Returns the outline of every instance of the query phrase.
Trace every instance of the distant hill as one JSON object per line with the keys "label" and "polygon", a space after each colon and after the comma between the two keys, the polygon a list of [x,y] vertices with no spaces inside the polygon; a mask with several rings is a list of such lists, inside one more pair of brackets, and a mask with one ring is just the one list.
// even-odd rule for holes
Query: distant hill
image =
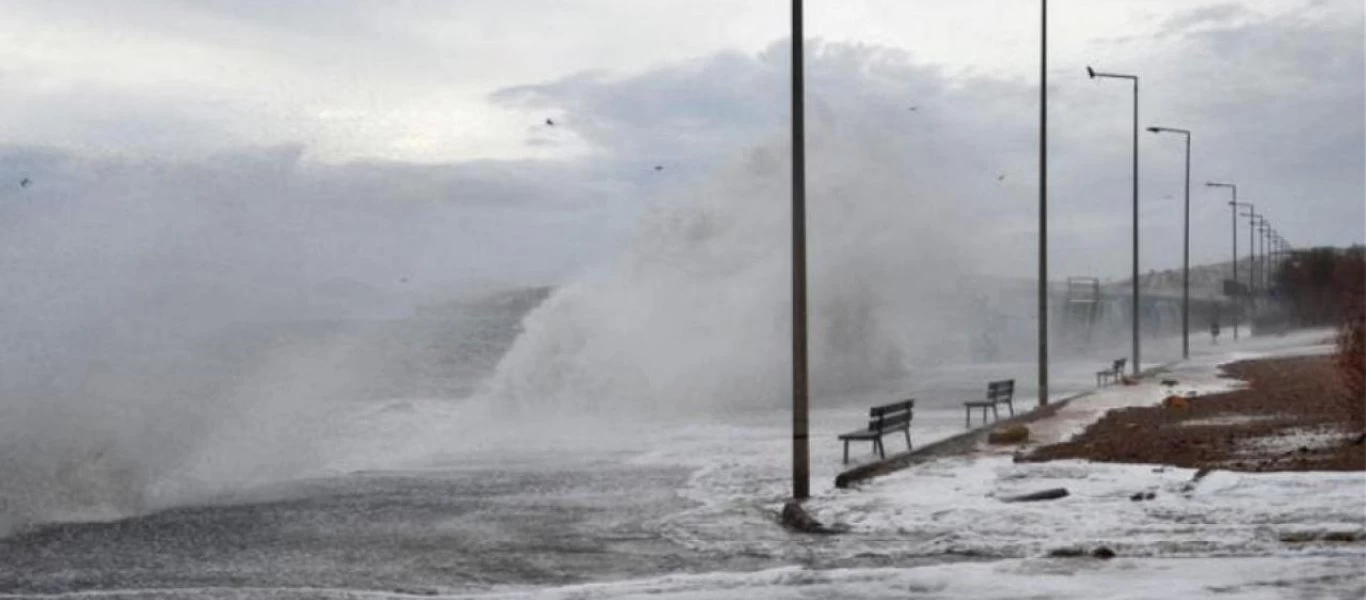
{"label": "distant hill", "polygon": [[[1232,278],[1232,262],[1226,261],[1221,263],[1193,265],[1190,270],[1190,292],[1192,297],[1213,298],[1223,296],[1223,281]],[[1162,295],[1180,295],[1182,290],[1182,270],[1178,269],[1152,270],[1140,275],[1139,282],[1140,288],[1144,293]],[[1241,258],[1238,263],[1238,280],[1246,285],[1251,271],[1251,260]],[[1117,282],[1108,282],[1101,284],[1107,291],[1116,292],[1130,289],[1131,280],[1127,278]],[[1260,268],[1261,261],[1259,256],[1258,263]]]}

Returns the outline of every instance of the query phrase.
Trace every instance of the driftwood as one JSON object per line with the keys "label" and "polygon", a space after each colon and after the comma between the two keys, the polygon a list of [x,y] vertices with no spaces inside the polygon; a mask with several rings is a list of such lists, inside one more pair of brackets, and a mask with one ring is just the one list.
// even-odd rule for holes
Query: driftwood
{"label": "driftwood", "polygon": [[1025,502],[1051,500],[1065,497],[1069,495],[1067,489],[1063,488],[1054,488],[1017,496],[1002,498],[1002,502]]}
{"label": "driftwood", "polygon": [[1046,555],[1051,558],[1076,558],[1088,555],[1095,558],[1106,560],[1116,557],[1116,553],[1110,548],[1103,546],[1099,546],[1088,553],[1085,549],[1078,547],[1067,547],[1050,550]]}

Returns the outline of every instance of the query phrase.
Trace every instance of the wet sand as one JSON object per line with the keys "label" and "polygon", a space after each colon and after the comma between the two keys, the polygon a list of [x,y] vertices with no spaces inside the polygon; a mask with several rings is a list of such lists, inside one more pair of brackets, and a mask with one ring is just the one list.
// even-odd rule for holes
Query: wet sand
{"label": "wet sand", "polygon": [[[1068,442],[1041,447],[1021,460],[1083,459],[1104,462],[1165,464],[1179,467],[1255,471],[1366,470],[1366,441],[1360,428],[1349,425],[1344,399],[1348,393],[1336,373],[1331,356],[1314,356],[1234,362],[1221,368],[1226,376],[1248,382],[1245,389],[1188,398],[1158,406],[1114,410]],[[1355,410],[1366,410],[1366,404],[1358,399]],[[1180,383],[1172,388],[1180,395]]]}

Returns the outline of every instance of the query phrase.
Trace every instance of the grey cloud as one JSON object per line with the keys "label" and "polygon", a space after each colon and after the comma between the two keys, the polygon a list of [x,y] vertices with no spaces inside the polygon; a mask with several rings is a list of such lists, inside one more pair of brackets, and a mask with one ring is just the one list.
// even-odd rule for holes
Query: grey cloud
{"label": "grey cloud", "polygon": [[1268,215],[1286,237],[1303,243],[1315,240],[1343,245],[1364,239],[1366,183],[1362,165],[1366,163],[1366,78],[1366,30],[1360,5],[1343,13],[1308,14],[1292,19],[1268,17],[1233,26],[1192,33],[1184,44],[1154,58],[1177,66],[1167,76],[1176,81],[1190,82],[1195,97],[1173,90],[1172,113],[1185,113],[1194,121],[1212,125],[1202,139],[1204,168],[1220,177],[1243,180],[1248,198],[1261,197]]}
{"label": "grey cloud", "polygon": [[[428,289],[485,278],[528,283],[554,279],[602,256],[611,240],[585,244],[579,237],[587,230],[617,230],[630,215],[627,188],[608,179],[587,179],[566,165],[526,161],[422,165],[377,162],[327,165],[303,162],[301,145],[216,154],[204,160],[88,159],[54,150],[7,149],[0,153],[0,223],[10,252],[7,264],[57,285],[85,281],[79,288],[110,296],[115,289],[133,295],[183,288],[224,291],[252,289],[228,294],[243,303],[241,314],[308,311],[307,289],[330,277],[345,277],[384,286],[402,274]],[[20,287],[60,305],[68,296],[36,284]],[[24,176],[34,181],[28,188],[15,185]]]}
{"label": "grey cloud", "polygon": [[1206,26],[1226,26],[1232,22],[1252,16],[1254,13],[1244,6],[1233,2],[1221,4],[1204,6],[1186,11],[1173,16],[1163,22],[1160,28],[1165,33],[1180,33],[1200,28]]}
{"label": "grey cloud", "polygon": [[[1363,147],[1360,20],[1308,17],[1290,22],[1224,7],[1187,17],[1186,23],[1202,23],[1200,30],[1155,44],[1132,66],[1144,75],[1143,122],[1195,129],[1193,207],[1196,261],[1223,259],[1226,216],[1197,185],[1203,179],[1241,180],[1249,194],[1281,199],[1265,207],[1285,235],[1308,243],[1351,243],[1362,239]],[[981,232],[1028,228],[1035,217],[1036,92],[1029,82],[952,78],[893,49],[841,44],[813,44],[808,61],[808,117],[829,129],[872,132],[863,142],[899,158],[905,166],[907,193],[951,197],[963,212],[994,215]],[[631,161],[642,155],[713,166],[736,162],[742,149],[768,139],[783,139],[787,112],[786,45],[779,43],[755,57],[728,53],[625,78],[588,74],[495,92],[494,101],[523,108],[564,111],[567,125],[615,160]],[[1063,272],[1115,274],[1126,268],[1129,145],[1128,92],[1081,78],[1062,77],[1053,96],[1052,166],[1054,232],[1083,244],[1054,258]],[[1143,265],[1158,268],[1179,264],[1180,145],[1145,134],[1143,147]],[[813,165],[821,160],[818,131],[812,156]]]}
{"label": "grey cloud", "polygon": [[[316,164],[284,178],[290,194],[386,197],[393,202],[365,204],[374,212],[415,210],[437,200],[553,214],[570,238],[621,240],[644,204],[709,177],[717,168],[745,161],[750,148],[784,138],[787,112],[787,45],[780,42],[757,54],[723,52],[627,76],[588,71],[545,82],[506,87],[488,95],[496,106],[557,118],[556,130],[528,126],[525,142],[530,148],[584,141],[591,148],[584,158],[548,161],[488,161],[426,166],[391,163],[353,163],[332,174]],[[1196,129],[1196,177],[1245,179],[1249,192],[1274,197],[1303,197],[1325,221],[1287,216],[1286,226],[1339,243],[1360,238],[1358,208],[1346,200],[1361,194],[1361,21],[1310,15],[1290,21],[1219,6],[1179,16],[1169,23],[1189,27],[1190,34],[1154,42],[1131,65],[1144,72],[1144,120]],[[961,212],[995,215],[983,226],[1016,232],[1033,220],[1036,137],[1034,82],[953,75],[920,63],[903,51],[867,45],[813,43],[809,49],[808,104],[817,161],[823,131],[877,132],[864,142],[901,162],[910,193],[951,197]],[[1076,260],[1068,269],[1086,273],[1123,267],[1113,243],[1128,234],[1121,210],[1127,198],[1128,125],[1123,89],[1065,76],[1055,78],[1052,134],[1055,231],[1098,244],[1057,260]],[[209,131],[216,118],[192,111],[178,117],[172,103],[151,105],[141,114],[129,102],[115,102],[109,121],[114,128],[120,114],[140,115],[118,134],[155,140],[164,135],[232,141],[231,133]],[[1154,222],[1173,208],[1171,185],[1179,176],[1174,146],[1147,136],[1143,141],[1145,215],[1154,210],[1144,238],[1170,236],[1171,225]],[[207,4],[195,9],[246,22],[259,17],[258,5]],[[1169,244],[1145,244],[1144,263],[1175,264]],[[344,37],[355,15],[343,10],[319,30]],[[1219,257],[1219,246],[1197,241],[1197,256]],[[598,211],[599,219],[575,218],[575,211]],[[1197,207],[1196,218],[1217,218],[1216,212]],[[287,8],[286,22],[303,13]],[[608,206],[621,211],[605,217]]]}

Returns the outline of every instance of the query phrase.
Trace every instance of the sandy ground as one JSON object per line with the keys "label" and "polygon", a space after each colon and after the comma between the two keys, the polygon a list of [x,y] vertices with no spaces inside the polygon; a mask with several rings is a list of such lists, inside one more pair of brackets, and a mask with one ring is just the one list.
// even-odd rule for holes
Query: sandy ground
{"label": "sandy ground", "polygon": [[[1182,398],[1155,407],[1132,407],[1110,412],[1078,437],[1029,452],[1027,460],[1049,460],[1068,458],[1125,463],[1149,463],[1198,468],[1256,471],[1366,470],[1366,437],[1349,423],[1347,394],[1328,355],[1243,361],[1224,366],[1222,370],[1231,377],[1247,382],[1246,387],[1223,393],[1186,395],[1188,391],[1178,383],[1172,390]],[[1366,409],[1366,400],[1358,400],[1356,411]]]}

